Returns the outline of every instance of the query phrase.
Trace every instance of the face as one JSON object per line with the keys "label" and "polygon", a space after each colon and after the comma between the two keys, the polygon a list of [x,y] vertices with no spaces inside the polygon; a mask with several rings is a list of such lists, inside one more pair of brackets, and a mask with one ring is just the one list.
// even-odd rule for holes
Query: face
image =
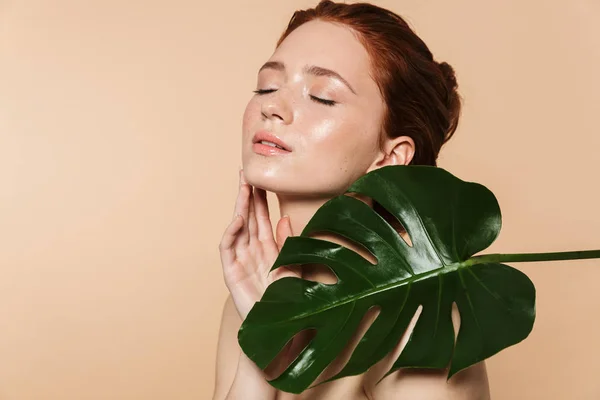
{"label": "face", "polygon": [[[379,139],[385,109],[385,105],[376,83],[371,76],[370,60],[367,52],[349,28],[328,22],[316,20],[305,23],[293,31],[281,44],[258,73],[257,86],[258,93],[253,96],[247,106],[243,117],[242,162],[246,179],[249,184],[280,194],[314,197],[332,197],[343,193],[353,182],[371,169],[380,152]],[[274,136],[281,140],[287,151],[282,151],[264,144],[254,143],[257,133],[267,135],[262,138],[269,141]]]}

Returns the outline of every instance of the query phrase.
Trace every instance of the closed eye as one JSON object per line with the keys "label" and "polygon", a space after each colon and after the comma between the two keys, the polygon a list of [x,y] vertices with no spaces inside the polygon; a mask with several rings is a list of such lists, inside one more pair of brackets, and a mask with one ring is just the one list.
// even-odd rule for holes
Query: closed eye
{"label": "closed eye", "polygon": [[[325,105],[332,106],[336,104],[336,102],[332,100],[328,100],[324,99],[311,95],[309,96],[312,100]],[[258,95],[261,95],[273,92],[277,89],[257,89],[259,90],[254,90],[253,92]]]}
{"label": "closed eye", "polygon": [[254,93],[260,95],[270,93],[275,91],[275,89],[258,89],[253,91]]}
{"label": "closed eye", "polygon": [[310,95],[311,99],[325,105],[333,106],[336,102],[332,100],[329,100],[323,99]]}

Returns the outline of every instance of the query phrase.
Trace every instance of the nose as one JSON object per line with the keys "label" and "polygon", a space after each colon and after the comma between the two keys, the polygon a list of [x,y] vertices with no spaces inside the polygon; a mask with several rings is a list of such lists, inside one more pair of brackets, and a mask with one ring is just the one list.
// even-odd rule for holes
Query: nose
{"label": "nose", "polygon": [[287,89],[278,89],[278,90],[267,95],[264,99],[261,105],[261,113],[265,119],[277,119],[286,124],[292,123],[293,117],[293,110],[291,104],[291,99],[286,95],[285,90]]}

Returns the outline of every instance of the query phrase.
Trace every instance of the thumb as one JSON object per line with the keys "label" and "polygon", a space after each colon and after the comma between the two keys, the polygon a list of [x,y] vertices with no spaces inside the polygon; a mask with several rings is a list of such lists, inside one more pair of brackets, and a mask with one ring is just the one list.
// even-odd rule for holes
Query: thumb
{"label": "thumb", "polygon": [[280,251],[287,237],[294,235],[293,234],[290,219],[288,215],[284,215],[278,222],[276,228],[276,241],[278,249]]}

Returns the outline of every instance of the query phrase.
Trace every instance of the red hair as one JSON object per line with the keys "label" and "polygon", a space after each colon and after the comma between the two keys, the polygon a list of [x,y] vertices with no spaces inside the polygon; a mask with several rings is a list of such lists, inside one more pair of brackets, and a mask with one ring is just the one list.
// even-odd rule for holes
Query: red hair
{"label": "red hair", "polygon": [[352,29],[369,54],[372,68],[371,74],[378,86],[386,105],[386,109],[382,124],[381,147],[386,136],[390,138],[409,135],[415,143],[415,152],[411,164],[436,166],[436,161],[442,145],[451,138],[457,128],[461,107],[461,100],[457,90],[457,83],[453,68],[445,62],[439,63],[434,60],[431,52],[425,44],[400,16],[390,11],[368,3],[346,4],[323,0],[314,8],[296,11],[291,18],[286,29],[277,42],[277,48],[290,33],[304,23],[315,19],[341,24]]}

